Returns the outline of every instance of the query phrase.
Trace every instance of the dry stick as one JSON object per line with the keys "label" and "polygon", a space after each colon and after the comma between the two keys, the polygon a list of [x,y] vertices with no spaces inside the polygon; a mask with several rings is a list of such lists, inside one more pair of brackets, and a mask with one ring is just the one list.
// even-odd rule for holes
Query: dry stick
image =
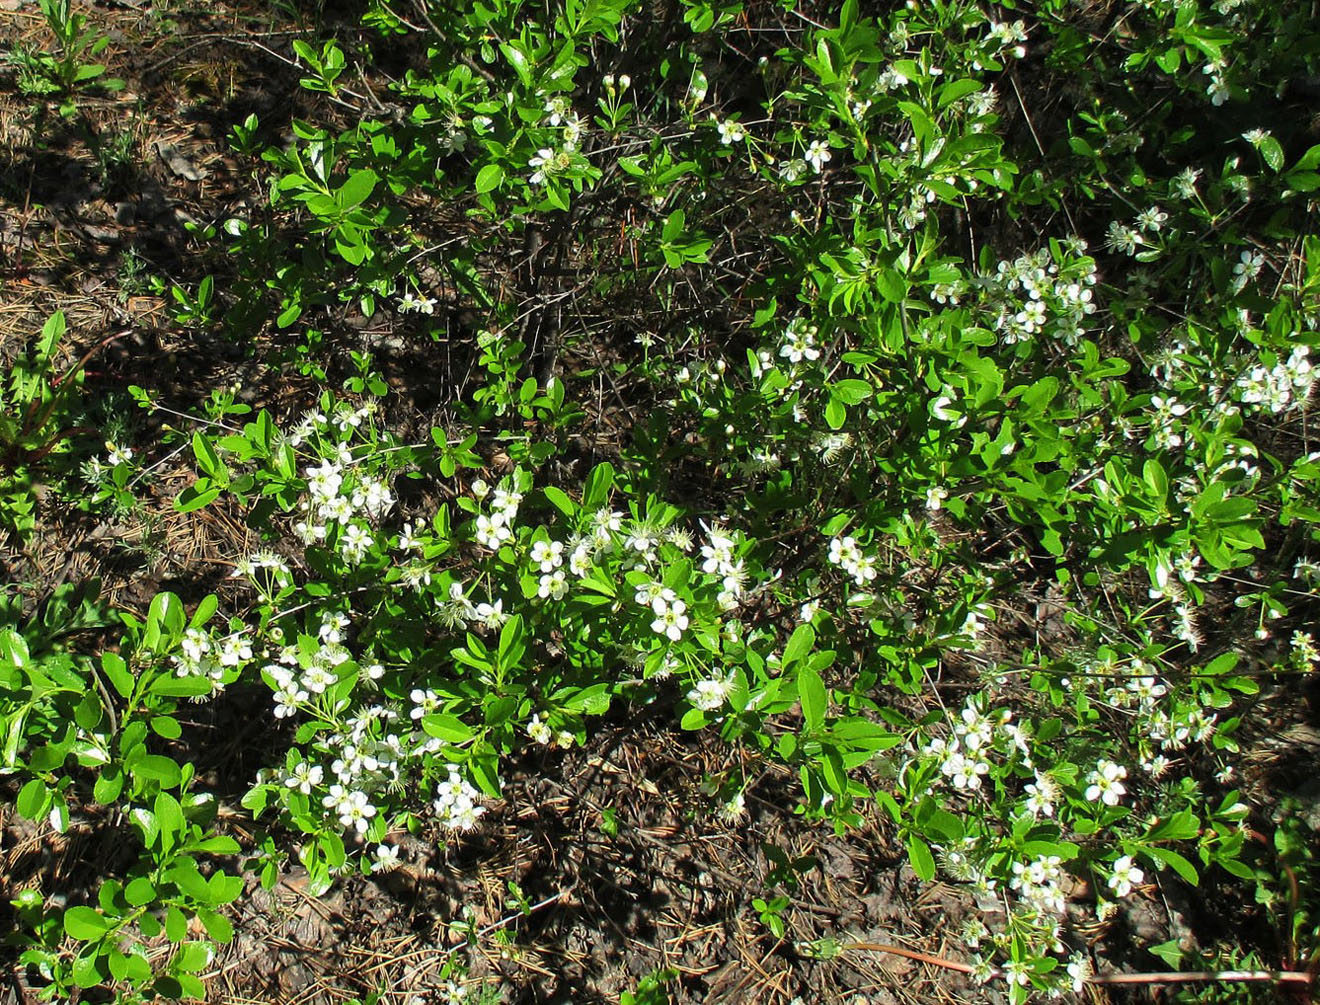
{"label": "dry stick", "polygon": [[[1196,971],[1192,972],[1159,972],[1093,975],[1086,978],[1086,983],[1103,985],[1198,983],[1223,982],[1256,983],[1271,983],[1283,985],[1296,985],[1308,988],[1315,982],[1315,975],[1299,971]],[[972,974],[976,968],[967,964],[893,945],[870,943],[854,943],[844,948],[852,950],[863,950],[896,955],[963,973]],[[1003,976],[1002,970],[994,969],[989,972],[990,978]]]}

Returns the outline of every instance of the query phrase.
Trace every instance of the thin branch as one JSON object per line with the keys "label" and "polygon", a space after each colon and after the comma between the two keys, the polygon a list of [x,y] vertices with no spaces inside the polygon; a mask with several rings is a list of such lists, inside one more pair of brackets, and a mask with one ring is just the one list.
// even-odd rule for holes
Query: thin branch
{"label": "thin branch", "polygon": [[[1300,971],[1242,970],[1231,971],[1142,972],[1121,974],[1095,974],[1086,978],[1086,983],[1097,985],[1146,985],[1192,983],[1265,983],[1294,986],[1309,989],[1315,984],[1316,974]],[[844,948],[851,950],[862,950],[900,956],[946,969],[968,974],[974,973],[976,968],[968,964],[890,944],[866,943],[853,943]],[[987,976],[991,978],[1003,977],[1003,971],[997,968],[989,971]]]}

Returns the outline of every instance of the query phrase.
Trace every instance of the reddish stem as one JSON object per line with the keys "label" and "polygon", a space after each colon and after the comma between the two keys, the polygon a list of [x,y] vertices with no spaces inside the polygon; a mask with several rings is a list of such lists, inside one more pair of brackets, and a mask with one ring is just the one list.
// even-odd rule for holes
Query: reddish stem
{"label": "reddish stem", "polygon": [[[1096,974],[1087,978],[1087,983],[1098,985],[1141,985],[1224,982],[1241,983],[1267,983],[1292,986],[1309,990],[1315,982],[1315,973],[1294,971],[1190,971],[1186,972],[1161,972],[1114,974]],[[973,973],[976,968],[967,964],[893,945],[869,943],[855,943],[845,948],[886,953],[907,958],[963,973]],[[991,970],[991,976],[1002,977],[1002,970]]]}

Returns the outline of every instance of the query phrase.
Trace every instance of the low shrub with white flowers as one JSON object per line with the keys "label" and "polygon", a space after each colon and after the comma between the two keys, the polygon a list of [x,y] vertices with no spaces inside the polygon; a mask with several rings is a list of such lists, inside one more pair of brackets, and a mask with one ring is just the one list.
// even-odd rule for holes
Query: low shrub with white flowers
{"label": "low shrub with white flowers", "polygon": [[[1075,5],[1051,0],[1019,18],[977,2],[795,8],[798,18],[690,0],[668,25],[629,0],[537,8],[501,1],[412,23],[372,2],[359,56],[393,103],[341,125],[301,121],[257,160],[270,196],[230,226],[198,229],[227,275],[221,323],[236,337],[283,333],[259,349],[316,381],[307,412],[218,404],[191,431],[196,478],[175,503],[182,514],[220,503],[242,513],[260,548],[231,557],[240,599],[206,601],[189,617],[171,596],[101,660],[107,703],[59,691],[6,752],[6,769],[30,775],[19,809],[68,824],[64,756],[107,767],[94,797],[134,813],[147,865],[74,920],[25,904],[30,950],[56,990],[113,983],[134,993],[198,993],[192,955],[143,972],[157,916],[225,935],[221,894],[187,870],[161,885],[162,860],[231,850],[189,768],[158,752],[178,699],[232,701],[236,683],[258,686],[271,760],[241,798],[259,836],[251,853],[269,887],[293,854],[319,894],[344,874],[398,868],[404,832],[471,841],[498,812],[510,759],[592,743],[593,720],[620,706],[709,737],[748,763],[789,767],[801,828],[877,826],[904,850],[915,877],[955,884],[975,913],[962,930],[965,967],[1017,1003],[1078,992],[1113,960],[1093,939],[1139,899],[1210,877],[1274,912],[1278,878],[1308,860],[1301,844],[1260,847],[1272,809],[1245,773],[1240,747],[1264,678],[1281,694],[1320,664],[1309,620],[1320,583],[1320,452],[1313,451],[1311,346],[1320,343],[1320,241],[1299,222],[1314,217],[1320,158],[1266,68],[1298,80],[1316,72],[1311,48],[1282,46],[1260,24],[1318,37],[1295,12],[1256,0],[1139,0],[1099,31]],[[400,398],[340,322],[349,314],[388,330],[450,394],[419,436]],[[1172,968],[1228,965],[1232,952],[1173,941],[1149,948]],[[729,827],[751,813],[749,772],[711,785]],[[303,46],[307,89],[352,102],[328,59]],[[87,480],[122,487],[139,457],[112,445]],[[457,207],[479,226],[458,239],[435,232],[434,208]],[[416,64],[392,78],[369,55],[384,38]],[[788,894],[755,908],[775,939],[794,910]],[[734,16],[759,20],[745,50],[730,25]],[[73,962],[59,952],[61,933],[88,946]]]}

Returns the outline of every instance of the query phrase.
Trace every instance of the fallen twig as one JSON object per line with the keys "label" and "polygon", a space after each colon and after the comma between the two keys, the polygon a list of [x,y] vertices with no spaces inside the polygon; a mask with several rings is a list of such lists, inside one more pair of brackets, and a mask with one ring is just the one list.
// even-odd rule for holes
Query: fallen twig
{"label": "fallen twig", "polygon": [[[1146,972],[1119,974],[1096,974],[1086,977],[1086,983],[1097,985],[1138,985],[1223,982],[1230,983],[1265,983],[1309,989],[1315,984],[1316,974],[1302,971],[1241,970],[1221,971]],[[894,945],[870,943],[854,943],[844,948],[885,953],[900,956],[947,969],[969,974],[978,969],[971,965]],[[1001,977],[1004,973],[997,968],[989,972],[989,977]]]}

